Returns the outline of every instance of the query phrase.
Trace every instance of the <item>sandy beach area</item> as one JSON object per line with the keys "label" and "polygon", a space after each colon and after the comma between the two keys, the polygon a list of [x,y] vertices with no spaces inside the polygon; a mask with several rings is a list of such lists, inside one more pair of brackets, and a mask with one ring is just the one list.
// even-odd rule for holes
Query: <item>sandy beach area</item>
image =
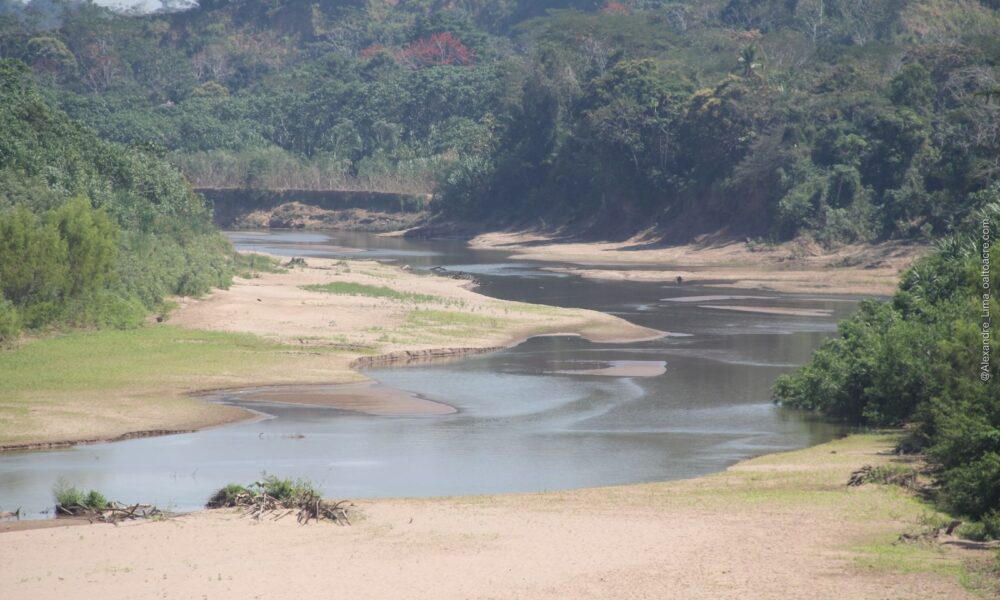
{"label": "sandy beach area", "polygon": [[818,244],[800,240],[771,245],[739,241],[707,241],[667,246],[640,238],[619,242],[583,242],[562,240],[558,237],[527,232],[494,232],[480,235],[469,241],[473,248],[513,251],[512,260],[528,260],[571,263],[580,266],[550,268],[554,272],[572,273],[588,278],[624,281],[676,282],[679,276],[683,282],[708,284],[739,289],[769,290],[792,293],[825,293],[871,295],[891,295],[895,290],[900,273],[913,263],[927,248],[920,245],[889,242],[873,245],[848,245],[828,252]]}
{"label": "sandy beach area", "polygon": [[230,510],[207,511],[157,522],[0,532],[0,588],[9,600],[80,598],[289,598],[536,599],[593,598],[675,599],[961,599],[977,597],[958,582],[965,565],[989,560],[990,553],[964,550],[950,538],[928,543],[895,543],[901,532],[920,532],[932,512],[900,488],[876,485],[847,488],[848,473],[862,465],[890,462],[891,437],[857,436],[808,449],[751,459],[715,475],[682,481],[548,493],[435,499],[358,500],[353,525],[314,524],[299,526],[293,518],[256,523]]}

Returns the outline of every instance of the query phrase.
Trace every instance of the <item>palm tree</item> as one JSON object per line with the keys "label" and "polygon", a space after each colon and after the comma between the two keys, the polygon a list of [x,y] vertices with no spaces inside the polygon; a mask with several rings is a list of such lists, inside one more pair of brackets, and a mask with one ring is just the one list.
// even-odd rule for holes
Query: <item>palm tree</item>
{"label": "palm tree", "polygon": [[758,56],[758,50],[752,43],[741,49],[738,59],[742,66],[742,75],[746,78],[752,78],[757,76],[756,69],[761,65],[757,62]]}

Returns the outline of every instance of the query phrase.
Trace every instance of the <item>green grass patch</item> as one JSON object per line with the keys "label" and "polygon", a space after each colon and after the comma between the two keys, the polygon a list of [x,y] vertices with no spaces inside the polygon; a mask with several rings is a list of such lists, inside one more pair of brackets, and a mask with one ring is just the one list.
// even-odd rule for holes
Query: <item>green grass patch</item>
{"label": "green grass patch", "polygon": [[280,263],[278,259],[265,255],[253,253],[238,253],[234,255],[233,264],[234,272],[239,276],[245,278],[253,278],[258,277],[260,273],[283,273],[288,271]]}
{"label": "green grass patch", "polygon": [[432,310],[414,310],[407,315],[407,323],[412,325],[425,326],[459,326],[494,329],[502,326],[504,321],[498,318],[482,316],[464,312]]}
{"label": "green grass patch", "polygon": [[505,302],[502,307],[506,311],[530,314],[534,314],[550,316],[565,316],[569,309],[539,304],[533,304],[517,302]]}
{"label": "green grass patch", "polygon": [[947,555],[940,546],[930,543],[896,543],[897,535],[889,535],[876,542],[860,546],[855,549],[858,554],[855,559],[856,565],[866,571],[900,573],[905,574],[928,573],[957,578],[964,583],[968,572],[959,558]]}
{"label": "green grass patch", "polygon": [[360,296],[418,303],[429,303],[443,301],[440,297],[433,295],[399,291],[388,287],[371,285],[349,282],[332,282],[332,283],[303,286],[305,290],[316,292],[340,295]]}
{"label": "green grass patch", "polygon": [[150,383],[235,370],[245,371],[267,360],[285,346],[252,335],[188,330],[170,326],[152,326],[129,331],[105,331],[72,333],[29,343],[16,350],[0,352],[0,409],[27,393],[121,389],[128,387],[149,387]]}

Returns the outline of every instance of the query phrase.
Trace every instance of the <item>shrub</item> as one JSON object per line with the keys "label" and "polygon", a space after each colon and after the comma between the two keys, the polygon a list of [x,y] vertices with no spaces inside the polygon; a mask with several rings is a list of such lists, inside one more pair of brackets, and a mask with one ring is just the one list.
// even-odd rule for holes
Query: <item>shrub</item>
{"label": "shrub", "polygon": [[12,303],[0,296],[0,342],[8,341],[17,337],[20,331],[21,325],[21,319],[18,312]]}
{"label": "shrub", "polygon": [[309,481],[299,479],[295,480],[278,478],[277,476],[265,474],[262,479],[248,486],[233,483],[225,486],[214,493],[206,504],[206,508],[215,508],[234,507],[240,505],[240,497],[251,502],[263,495],[269,496],[282,505],[293,505],[319,498],[320,494]]}
{"label": "shrub", "polygon": [[237,484],[228,484],[213,494],[210,498],[206,505],[207,508],[224,508],[237,506],[237,498],[241,495],[252,493],[244,486]]}
{"label": "shrub", "polygon": [[110,504],[103,494],[95,490],[91,490],[86,493],[76,487],[68,485],[64,480],[60,480],[53,489],[57,510],[60,508],[68,512],[75,512],[80,509],[91,510],[103,510]]}
{"label": "shrub", "polygon": [[285,503],[293,503],[298,500],[309,497],[319,497],[318,491],[313,487],[311,483],[305,480],[280,479],[272,474],[253,484],[256,488],[279,501]]}

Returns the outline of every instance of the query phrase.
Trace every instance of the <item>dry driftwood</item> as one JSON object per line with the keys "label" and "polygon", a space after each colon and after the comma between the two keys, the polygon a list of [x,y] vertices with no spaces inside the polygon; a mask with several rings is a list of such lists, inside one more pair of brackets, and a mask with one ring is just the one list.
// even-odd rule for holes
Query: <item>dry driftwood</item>
{"label": "dry driftwood", "polygon": [[153,505],[139,503],[131,505],[126,505],[111,501],[105,508],[101,509],[78,505],[65,506],[61,505],[56,506],[57,514],[68,516],[87,518],[91,523],[96,522],[110,523],[116,525],[122,521],[146,519],[165,516],[163,512]]}
{"label": "dry driftwood", "polygon": [[884,467],[874,467],[871,465],[864,465],[863,467],[851,473],[847,483],[848,487],[855,487],[863,485],[867,483],[878,483],[890,485],[896,485],[910,489],[915,489],[918,485],[918,473],[915,469],[903,470],[897,470]]}
{"label": "dry driftwood", "polygon": [[349,501],[343,501],[333,502],[324,500],[317,495],[312,493],[290,500],[281,500],[270,495],[265,492],[244,492],[236,495],[230,504],[243,510],[246,515],[258,521],[268,516],[271,520],[279,520],[291,514],[295,514],[297,522],[301,524],[307,524],[312,520],[316,521],[327,520],[340,525],[351,525],[348,513]]}

